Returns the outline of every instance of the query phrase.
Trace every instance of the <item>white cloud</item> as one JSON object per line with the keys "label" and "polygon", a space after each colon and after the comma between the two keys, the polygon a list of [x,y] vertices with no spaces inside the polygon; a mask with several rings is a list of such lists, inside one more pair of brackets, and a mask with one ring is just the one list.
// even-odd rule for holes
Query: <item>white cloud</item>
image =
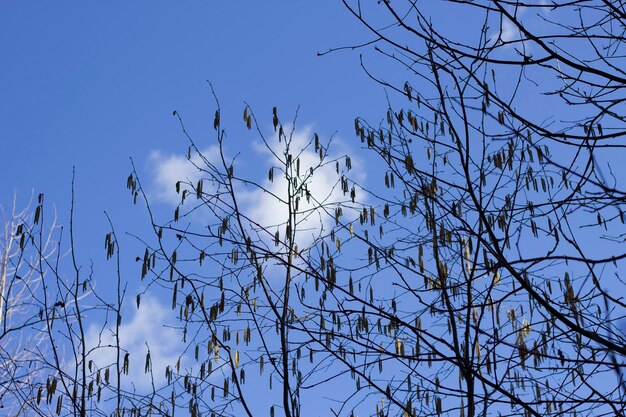
{"label": "white cloud", "polygon": [[[201,157],[196,153],[192,154],[190,161],[186,156],[173,154],[167,155],[158,150],[155,150],[150,153],[149,160],[149,166],[152,176],[152,186],[150,193],[153,197],[162,202],[174,205],[179,204],[181,197],[176,193],[175,186],[177,181],[189,182],[195,185],[202,176],[202,172],[198,168],[205,164]],[[219,154],[219,149],[215,144],[201,151],[202,155],[210,161],[215,161]]]}
{"label": "white cloud", "polygon": [[[506,43],[513,42],[513,44],[509,44],[506,46],[522,46],[527,49],[529,46],[527,42],[522,40],[522,35],[519,29],[513,21],[508,18],[502,13],[500,16],[501,21],[500,22],[499,30],[491,36],[491,41],[494,42],[500,41]],[[514,15],[516,19],[520,19],[527,11],[527,7],[518,7],[516,11],[511,10],[510,12]]]}
{"label": "white cloud", "polygon": [[[322,229],[328,230],[334,218],[318,208],[319,203],[327,204],[328,210],[333,210],[336,203],[350,201],[349,191],[345,196],[340,183],[341,170],[346,166],[343,157],[339,162],[340,174],[337,174],[335,163],[330,163],[316,169],[314,175],[305,181],[311,195],[310,203],[305,197],[300,198],[297,218],[299,222],[297,228],[301,231],[297,243],[302,248],[307,246]],[[250,191],[243,190],[238,194],[246,216],[263,228],[267,228],[273,233],[278,229],[283,239],[288,218],[288,206],[284,203],[287,199],[287,181],[278,168],[283,164],[261,144],[257,144],[255,148],[258,154],[263,157],[266,170],[274,166],[274,179],[271,183],[267,177],[260,183],[264,189],[257,189]],[[307,147],[313,135],[312,129],[308,127],[297,131],[292,136],[291,148],[294,158],[299,157],[301,177],[319,164],[320,160],[319,155],[312,144]],[[350,152],[340,139],[335,138],[332,143],[326,161],[330,161]],[[361,183],[365,180],[365,172],[357,158],[351,155],[353,169],[349,172],[349,176]],[[344,207],[344,213],[348,215],[348,210]],[[277,138],[273,138],[274,143],[278,143]],[[362,203],[364,196],[359,196]],[[326,143],[320,138],[320,143]]]}
{"label": "white cloud", "polygon": [[504,19],[502,22],[502,27],[500,37],[503,42],[511,42],[520,39],[520,33],[518,28],[508,19]]}
{"label": "white cloud", "polygon": [[[236,190],[241,210],[249,219],[263,228],[267,228],[273,233],[279,228],[283,239],[288,213],[288,209],[284,202],[287,198],[287,183],[279,168],[282,164],[265,146],[261,141],[252,144],[249,150],[243,149],[247,154],[242,156],[239,163],[254,161],[253,171],[264,178],[252,178],[265,189],[251,189],[242,185]],[[299,200],[298,230],[300,230],[298,245],[302,248],[312,241],[322,229],[327,230],[333,219],[321,210],[315,209],[319,203],[326,204],[329,210],[334,210],[333,204],[349,200],[349,191],[346,196],[341,189],[335,163],[330,163],[317,169],[313,177],[307,179],[307,185],[312,197],[309,203],[305,197]],[[152,175],[151,195],[159,201],[174,205],[180,203],[181,196],[175,192],[175,183],[180,180],[195,183],[202,177],[202,173],[194,164],[202,167],[205,164],[197,154],[192,156],[190,162],[185,155],[166,155],[156,149],[150,153],[150,168]],[[293,132],[291,146],[294,157],[299,156],[301,178],[311,167],[315,168],[320,163],[319,154],[309,142],[314,135],[310,126]],[[329,161],[351,153],[349,148],[338,138],[334,138],[325,161]],[[362,183],[366,177],[364,169],[355,156],[351,155],[353,169],[348,173],[350,178]],[[219,154],[219,147],[212,146],[203,151],[203,155],[211,162],[216,162]],[[274,151],[282,156],[283,146],[275,136],[269,139],[276,145]],[[272,165],[274,169],[274,181],[270,182],[266,174]],[[345,159],[340,158],[340,170],[345,170]],[[320,144],[326,146],[326,140],[320,137]],[[343,211],[347,215],[349,210],[344,206]],[[363,203],[364,194],[358,197]],[[270,238],[266,233],[262,238]]]}
{"label": "white cloud", "polygon": [[[151,388],[150,374],[145,374],[145,365],[146,355],[149,347],[152,366],[156,385],[160,387],[165,381],[165,369],[167,365],[174,367],[185,347],[181,339],[181,332],[165,325],[172,319],[168,313],[169,309],[155,298],[148,296],[142,296],[140,307],[129,320],[126,316],[119,329],[120,345],[122,349],[121,360],[123,360],[125,352],[130,353],[129,374],[122,377],[123,386],[129,387],[131,382],[137,390],[142,391]],[[111,329],[106,329],[101,333],[99,328],[93,326],[88,329],[86,337],[88,348],[100,346],[91,353],[89,357],[99,369],[116,364],[115,336]],[[111,381],[115,380],[114,373],[111,373]]]}

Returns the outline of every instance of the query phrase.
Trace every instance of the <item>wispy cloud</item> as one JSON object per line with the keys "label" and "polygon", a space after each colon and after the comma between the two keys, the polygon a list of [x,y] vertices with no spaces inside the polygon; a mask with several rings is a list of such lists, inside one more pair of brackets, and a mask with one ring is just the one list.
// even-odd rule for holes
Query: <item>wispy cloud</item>
{"label": "wispy cloud", "polygon": [[502,24],[502,28],[500,34],[500,39],[504,42],[511,42],[520,39],[520,33],[518,28],[511,21],[507,19],[503,19]]}
{"label": "wispy cloud", "polygon": [[[302,248],[312,241],[322,230],[327,230],[333,220],[320,205],[332,211],[335,204],[349,200],[349,193],[345,195],[341,188],[340,179],[341,174],[337,174],[335,162],[317,167],[320,163],[319,154],[310,142],[313,136],[312,127],[305,127],[294,132],[291,136],[291,151],[295,158],[299,157],[301,178],[306,178],[307,187],[310,193],[310,200],[304,197],[299,200],[298,214],[299,246]],[[241,150],[247,155],[242,156],[241,161],[254,161],[253,169],[261,178],[250,178],[262,187],[251,190],[249,186],[237,185],[236,193],[241,211],[256,227],[274,232],[279,228],[282,239],[288,218],[287,193],[287,182],[280,170],[282,163],[265,146],[261,141],[257,141],[248,149]],[[176,181],[187,181],[194,184],[203,176],[197,166],[203,167],[204,161],[196,154],[191,156],[191,161],[185,155],[169,154],[156,150],[150,153],[149,166],[152,175],[151,188],[151,196],[161,202],[173,205],[179,204],[181,196],[175,192]],[[340,173],[345,169],[345,161],[342,155],[350,155],[353,168],[349,173],[350,178],[360,183],[364,182],[366,178],[365,170],[357,158],[340,138],[334,137],[325,161],[339,159]],[[201,152],[211,162],[216,162],[220,149],[214,145]],[[268,139],[277,145],[275,150],[279,156],[283,154],[282,145],[276,136]],[[267,177],[267,171],[274,166],[274,178],[271,182]],[[305,177],[311,168],[316,169],[312,177]],[[268,233],[261,233],[261,238],[269,238]],[[348,214],[348,209],[344,207],[344,213]],[[320,143],[327,143],[320,137]],[[360,196],[362,203],[364,196]]]}
{"label": "wispy cloud", "polygon": [[[503,42],[509,46],[516,45],[516,41],[526,48],[528,47],[527,42],[523,41],[521,32],[514,22],[509,19],[504,15],[500,15],[500,23],[498,31],[491,36],[491,42]],[[526,12],[528,8],[522,7],[518,7],[516,11],[510,10],[516,19],[520,19]]]}
{"label": "wispy cloud", "polygon": [[[122,376],[122,384],[127,387],[131,381],[135,389],[142,391],[150,388],[152,383],[150,375],[145,373],[145,360],[149,347],[151,360],[156,386],[165,383],[165,369],[167,365],[174,366],[184,349],[184,345],[181,340],[181,334],[175,329],[165,325],[172,320],[168,313],[169,309],[155,298],[148,296],[143,296],[141,302],[140,309],[135,311],[131,318],[122,322],[119,331],[120,344],[122,351],[121,360],[123,360],[125,352],[129,352],[129,371],[128,376]],[[115,346],[115,337],[112,329],[106,329],[102,330],[92,325],[88,330],[86,337],[88,348],[96,348],[89,357],[99,369],[114,365],[116,361],[117,352]],[[111,372],[112,380],[116,379]]]}

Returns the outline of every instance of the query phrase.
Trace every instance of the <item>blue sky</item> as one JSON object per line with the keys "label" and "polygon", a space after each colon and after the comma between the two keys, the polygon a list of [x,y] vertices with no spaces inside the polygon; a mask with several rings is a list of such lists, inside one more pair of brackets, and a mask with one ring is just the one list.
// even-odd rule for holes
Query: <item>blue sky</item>
{"label": "blue sky", "polygon": [[[145,211],[133,208],[126,186],[132,156],[144,183],[154,190],[155,201],[159,203],[160,181],[158,166],[176,166],[188,146],[172,110],[182,115],[189,132],[203,150],[216,143],[212,125],[215,106],[207,80],[214,86],[223,110],[223,127],[227,130],[229,151],[253,150],[254,135],[246,131],[240,117],[247,102],[271,131],[271,108],[276,105],[285,121],[301,106],[299,122],[304,131],[311,128],[325,137],[335,133],[355,148],[353,117],[360,116],[372,123],[384,117],[387,106],[385,91],[369,79],[360,67],[358,52],[346,50],[318,57],[318,52],[371,40],[369,35],[338,1],[269,0],[260,1],[214,2],[119,1],[99,2],[0,2],[0,205],[9,206],[14,192],[18,190],[22,205],[32,193],[45,193],[47,203],[57,207],[61,225],[68,222],[72,167],[76,167],[76,224],[79,262],[86,264],[93,258],[97,276],[106,277],[102,241],[108,229],[103,210],[109,212],[117,230],[140,234],[148,230]],[[161,311],[155,298],[145,297],[141,312],[124,323],[129,342],[142,348],[145,341],[137,330],[155,333],[163,329],[144,326]],[[137,254],[131,238],[123,237],[124,278],[136,285],[140,273],[134,259]],[[177,344],[161,351],[163,361],[176,357]],[[395,67],[392,76],[396,81],[405,75]],[[534,102],[523,98],[521,104],[533,108]],[[450,24],[451,30],[464,30],[465,26]],[[161,208],[171,210],[163,197]],[[129,296],[130,305],[134,302],[134,287]],[[544,112],[536,105],[533,111]]]}
{"label": "blue sky", "polygon": [[214,105],[207,80],[212,82],[222,104],[226,130],[236,132],[245,101],[270,124],[271,108],[275,105],[288,116],[301,104],[301,123],[330,134],[336,130],[351,138],[353,118],[357,115],[380,117],[386,106],[382,89],[366,81],[356,54],[340,53],[319,57],[316,52],[368,37],[337,2],[275,1],[261,2],[176,2],[150,1],[93,3],[77,2],[55,3],[3,2],[0,8],[0,96],[0,135],[4,157],[0,169],[0,200],[6,207],[15,189],[25,198],[33,189],[46,194],[48,203],[55,202],[61,214],[68,205],[72,165],[77,171],[78,231],[104,221],[101,212],[107,209],[122,226],[129,201],[124,185],[130,168],[129,157],[133,157],[139,169],[145,169],[151,151],[183,152],[186,144],[171,110],[177,109],[197,140],[211,140]]}
{"label": "blue sky", "polygon": [[[105,2],[1,2],[0,7],[0,150],[0,204],[8,210],[15,191],[22,206],[27,203],[32,193],[45,193],[47,205],[56,207],[60,224],[68,224],[72,169],[76,168],[76,207],[75,222],[78,262],[86,266],[93,260],[99,289],[106,294],[112,266],[104,262],[103,239],[109,228],[103,212],[108,211],[122,239],[123,273],[129,282],[128,311],[132,311],[140,273],[134,258],[139,250],[124,232],[147,233],[149,224],[144,210],[134,208],[125,185],[133,158],[145,185],[154,190],[155,201],[171,216],[171,205],[158,197],[164,183],[159,183],[158,167],[181,161],[188,145],[172,112],[177,109],[194,139],[204,148],[214,144],[213,116],[215,105],[207,80],[213,84],[220,101],[230,150],[247,149],[254,138],[240,120],[246,102],[271,131],[271,107],[277,106],[283,119],[288,121],[300,105],[299,124],[303,130],[313,129],[325,138],[334,133],[355,146],[353,120],[356,115],[379,120],[387,108],[384,90],[370,81],[360,67],[358,54],[347,51],[318,57],[318,52],[369,39],[368,35],[337,1],[273,1],[259,2],[167,2],[163,1]],[[142,303],[142,314],[132,314],[121,329],[128,348],[144,350],[146,340],[156,347],[155,339],[169,332],[154,326],[154,317],[161,310],[153,292]],[[160,363],[175,358],[180,344],[174,343],[152,353]],[[89,328],[90,337],[96,338],[96,328]]]}

